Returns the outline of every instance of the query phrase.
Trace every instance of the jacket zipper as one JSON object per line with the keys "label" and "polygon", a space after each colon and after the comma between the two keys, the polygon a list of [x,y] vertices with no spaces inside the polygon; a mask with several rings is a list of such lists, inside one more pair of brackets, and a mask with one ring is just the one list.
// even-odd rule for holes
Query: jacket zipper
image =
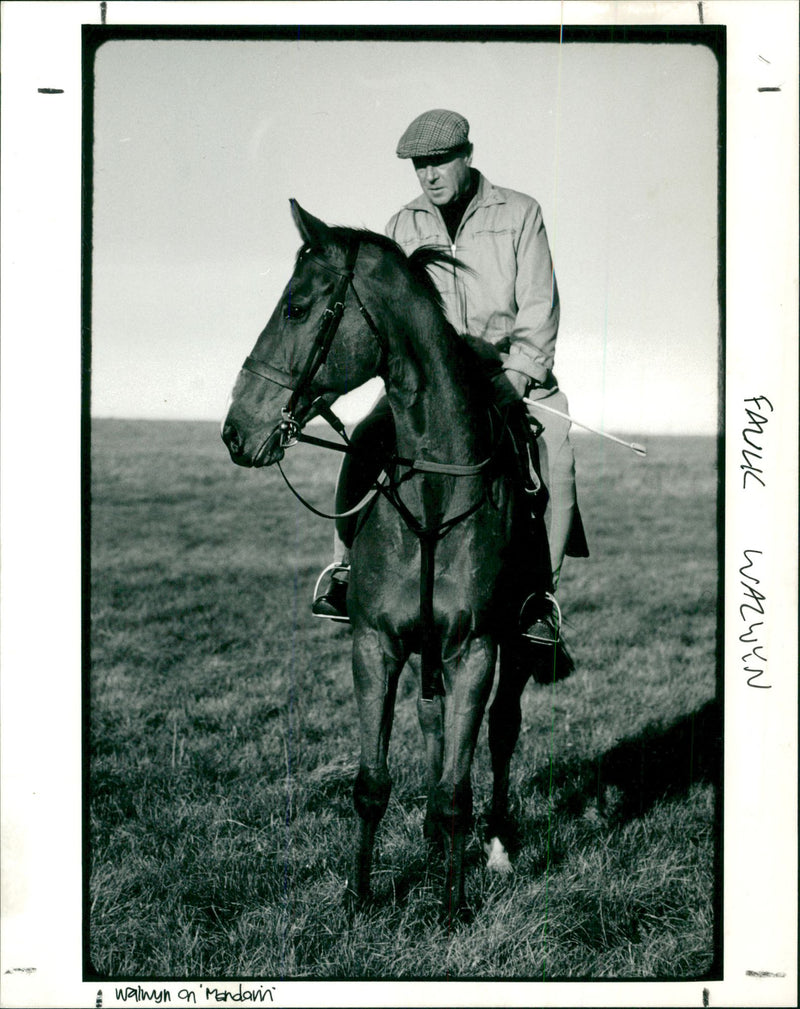
{"label": "jacket zipper", "polygon": [[[463,285],[459,285],[456,274],[456,270],[453,266],[453,281],[462,321],[461,331],[464,335],[468,333],[468,314],[467,307],[466,290]],[[472,215],[477,207],[475,205],[471,213],[467,211],[462,218],[451,246],[453,258],[457,258],[457,244],[458,238],[468,217]]]}
{"label": "jacket zipper", "polygon": [[[466,297],[466,292],[458,282],[456,269],[453,265],[452,270],[453,284],[455,295],[461,318],[461,333],[468,334],[468,325]],[[457,258],[457,241],[466,220],[477,208],[477,204],[470,213],[465,212],[456,232],[455,239],[449,244],[453,258]],[[435,213],[445,234],[449,237],[442,213],[436,208]]]}

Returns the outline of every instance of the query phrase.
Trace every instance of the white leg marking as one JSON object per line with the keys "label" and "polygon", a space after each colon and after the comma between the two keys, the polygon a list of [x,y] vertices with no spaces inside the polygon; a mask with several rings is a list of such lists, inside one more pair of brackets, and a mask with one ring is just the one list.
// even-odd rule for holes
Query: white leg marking
{"label": "white leg marking", "polygon": [[485,851],[487,855],[487,868],[492,871],[504,874],[512,873],[513,869],[506,849],[498,838],[494,837],[489,842],[483,845]]}

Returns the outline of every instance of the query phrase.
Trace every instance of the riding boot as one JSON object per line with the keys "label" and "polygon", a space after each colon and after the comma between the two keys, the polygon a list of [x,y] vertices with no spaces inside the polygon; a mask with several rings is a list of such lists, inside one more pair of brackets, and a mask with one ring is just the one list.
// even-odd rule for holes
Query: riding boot
{"label": "riding boot", "polygon": [[521,606],[519,618],[520,635],[525,643],[525,651],[529,654],[534,678],[541,683],[563,678],[573,671],[574,663],[565,646],[561,633],[560,611],[552,593],[554,589],[548,541],[544,520],[548,494],[540,475],[537,437],[541,432],[541,427],[524,409],[516,410],[513,405],[509,410],[508,421],[523,494],[523,508],[525,512],[525,582],[531,589]]}
{"label": "riding boot", "polygon": [[341,622],[349,622],[349,617],[347,609],[347,595],[350,569],[348,565],[332,565],[329,585],[324,593],[315,595],[312,605],[312,614],[318,616]]}

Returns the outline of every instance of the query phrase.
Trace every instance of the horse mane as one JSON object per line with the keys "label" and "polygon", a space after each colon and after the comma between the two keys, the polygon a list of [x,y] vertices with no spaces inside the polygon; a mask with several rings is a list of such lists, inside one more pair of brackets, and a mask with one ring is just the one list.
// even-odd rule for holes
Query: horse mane
{"label": "horse mane", "polygon": [[[375,246],[395,258],[398,263],[411,277],[420,293],[433,305],[441,316],[444,331],[450,334],[459,352],[452,360],[453,366],[460,372],[462,380],[466,379],[484,389],[484,396],[490,403],[494,396],[488,389],[487,369],[480,359],[486,357],[490,350],[483,342],[468,336],[459,337],[447,319],[442,296],[431,275],[430,268],[437,267],[459,269],[472,274],[471,268],[447,251],[436,246],[420,246],[408,256],[398,243],[384,234],[342,226],[331,226],[330,230],[333,238],[339,246],[346,247],[352,239]],[[298,258],[306,251],[317,251],[324,254],[324,247],[313,249],[307,246],[298,253]]]}
{"label": "horse mane", "polygon": [[366,244],[371,244],[397,257],[407,268],[414,280],[433,301],[439,310],[445,315],[444,307],[441,295],[433,280],[429,271],[431,267],[447,267],[472,273],[471,268],[445,250],[432,246],[421,246],[407,256],[403,250],[394,240],[383,234],[364,229],[357,229],[340,226],[335,226],[330,229],[337,243],[346,246],[350,240],[355,239]]}
{"label": "horse mane", "polygon": [[428,291],[434,298],[439,308],[444,312],[444,308],[441,295],[433,280],[429,271],[431,267],[449,267],[453,269],[460,269],[466,272],[473,273],[472,269],[455,257],[441,249],[431,246],[421,246],[412,252],[407,261],[413,275]]}
{"label": "horse mane", "polygon": [[332,226],[331,231],[336,242],[345,247],[353,239],[375,246],[395,258],[398,264],[410,274],[420,294],[433,305],[441,316],[444,330],[453,340],[453,347],[458,351],[451,358],[452,367],[459,373],[461,381],[468,381],[474,387],[483,389],[481,396],[488,403],[493,402],[494,395],[491,389],[485,360],[492,355],[492,348],[481,340],[467,335],[458,335],[448,319],[443,300],[431,274],[431,268],[438,266],[474,273],[473,269],[445,249],[432,245],[422,245],[409,255],[391,237],[363,228],[350,228],[342,226]]}

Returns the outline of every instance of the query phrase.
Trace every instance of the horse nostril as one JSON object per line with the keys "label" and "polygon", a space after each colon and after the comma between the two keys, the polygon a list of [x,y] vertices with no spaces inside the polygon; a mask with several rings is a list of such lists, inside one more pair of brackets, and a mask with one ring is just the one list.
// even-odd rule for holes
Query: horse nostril
{"label": "horse nostril", "polygon": [[235,426],[230,424],[225,424],[223,428],[222,435],[223,440],[233,455],[237,455],[241,451],[242,443],[239,433]]}

